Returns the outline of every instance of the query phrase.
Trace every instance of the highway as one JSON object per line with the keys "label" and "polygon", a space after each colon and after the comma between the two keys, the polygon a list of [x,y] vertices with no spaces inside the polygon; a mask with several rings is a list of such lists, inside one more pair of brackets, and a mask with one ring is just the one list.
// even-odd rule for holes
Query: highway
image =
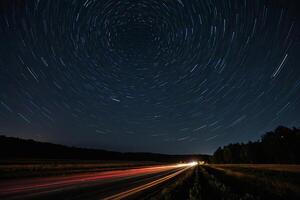
{"label": "highway", "polygon": [[179,164],[141,167],[130,169],[85,173],[62,176],[37,178],[17,179],[4,181],[0,181],[0,199],[5,199],[10,200],[17,199],[89,199],[102,199],[107,200],[120,199],[124,199],[128,198],[132,199],[136,198],[140,195],[171,180],[185,171],[190,169],[197,163],[188,163],[186,164]]}

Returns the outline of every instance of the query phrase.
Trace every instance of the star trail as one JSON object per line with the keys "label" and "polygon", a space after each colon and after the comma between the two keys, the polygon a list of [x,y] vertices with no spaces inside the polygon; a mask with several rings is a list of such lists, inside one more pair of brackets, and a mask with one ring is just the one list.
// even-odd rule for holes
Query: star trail
{"label": "star trail", "polygon": [[299,15],[295,11],[296,4],[290,1],[240,0],[2,0],[0,10],[0,128],[1,134],[78,146],[125,151],[146,151],[166,153],[211,153],[219,146],[232,142],[240,142],[259,138],[262,133],[273,129],[279,125],[292,126],[300,126],[300,70]]}

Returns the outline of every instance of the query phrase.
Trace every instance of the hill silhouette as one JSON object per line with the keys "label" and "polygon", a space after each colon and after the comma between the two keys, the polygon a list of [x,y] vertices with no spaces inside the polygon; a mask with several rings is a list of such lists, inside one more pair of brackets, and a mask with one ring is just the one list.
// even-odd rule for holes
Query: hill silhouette
{"label": "hill silhouette", "polygon": [[109,160],[132,161],[145,161],[168,162],[176,162],[194,160],[203,160],[208,161],[210,156],[206,155],[171,155],[152,153],[125,153],[95,149],[84,148],[72,147],[44,142],[40,142],[32,140],[28,140],[12,137],[2,136],[0,138],[0,159],[68,159],[91,160]]}

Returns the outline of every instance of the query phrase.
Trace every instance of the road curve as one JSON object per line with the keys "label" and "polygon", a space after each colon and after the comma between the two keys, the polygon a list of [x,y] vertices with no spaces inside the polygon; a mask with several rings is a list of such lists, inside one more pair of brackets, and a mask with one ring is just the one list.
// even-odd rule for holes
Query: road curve
{"label": "road curve", "polygon": [[0,199],[61,199],[103,199],[108,200],[125,198],[147,190],[173,178],[190,168],[195,164],[191,163],[189,164],[169,165],[155,166],[151,166],[133,169],[119,170],[78,174],[65,176],[36,178],[18,180],[0,181]]}

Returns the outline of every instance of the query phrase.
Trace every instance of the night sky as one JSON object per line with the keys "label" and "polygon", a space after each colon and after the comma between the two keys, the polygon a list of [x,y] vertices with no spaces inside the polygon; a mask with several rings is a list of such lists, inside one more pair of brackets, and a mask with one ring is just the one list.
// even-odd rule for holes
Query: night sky
{"label": "night sky", "polygon": [[256,140],[265,132],[275,129],[278,125],[293,126],[300,126],[300,22],[295,1],[237,0],[0,0],[0,134],[63,144],[122,151],[145,151],[167,153],[213,153],[217,147],[233,142]]}

